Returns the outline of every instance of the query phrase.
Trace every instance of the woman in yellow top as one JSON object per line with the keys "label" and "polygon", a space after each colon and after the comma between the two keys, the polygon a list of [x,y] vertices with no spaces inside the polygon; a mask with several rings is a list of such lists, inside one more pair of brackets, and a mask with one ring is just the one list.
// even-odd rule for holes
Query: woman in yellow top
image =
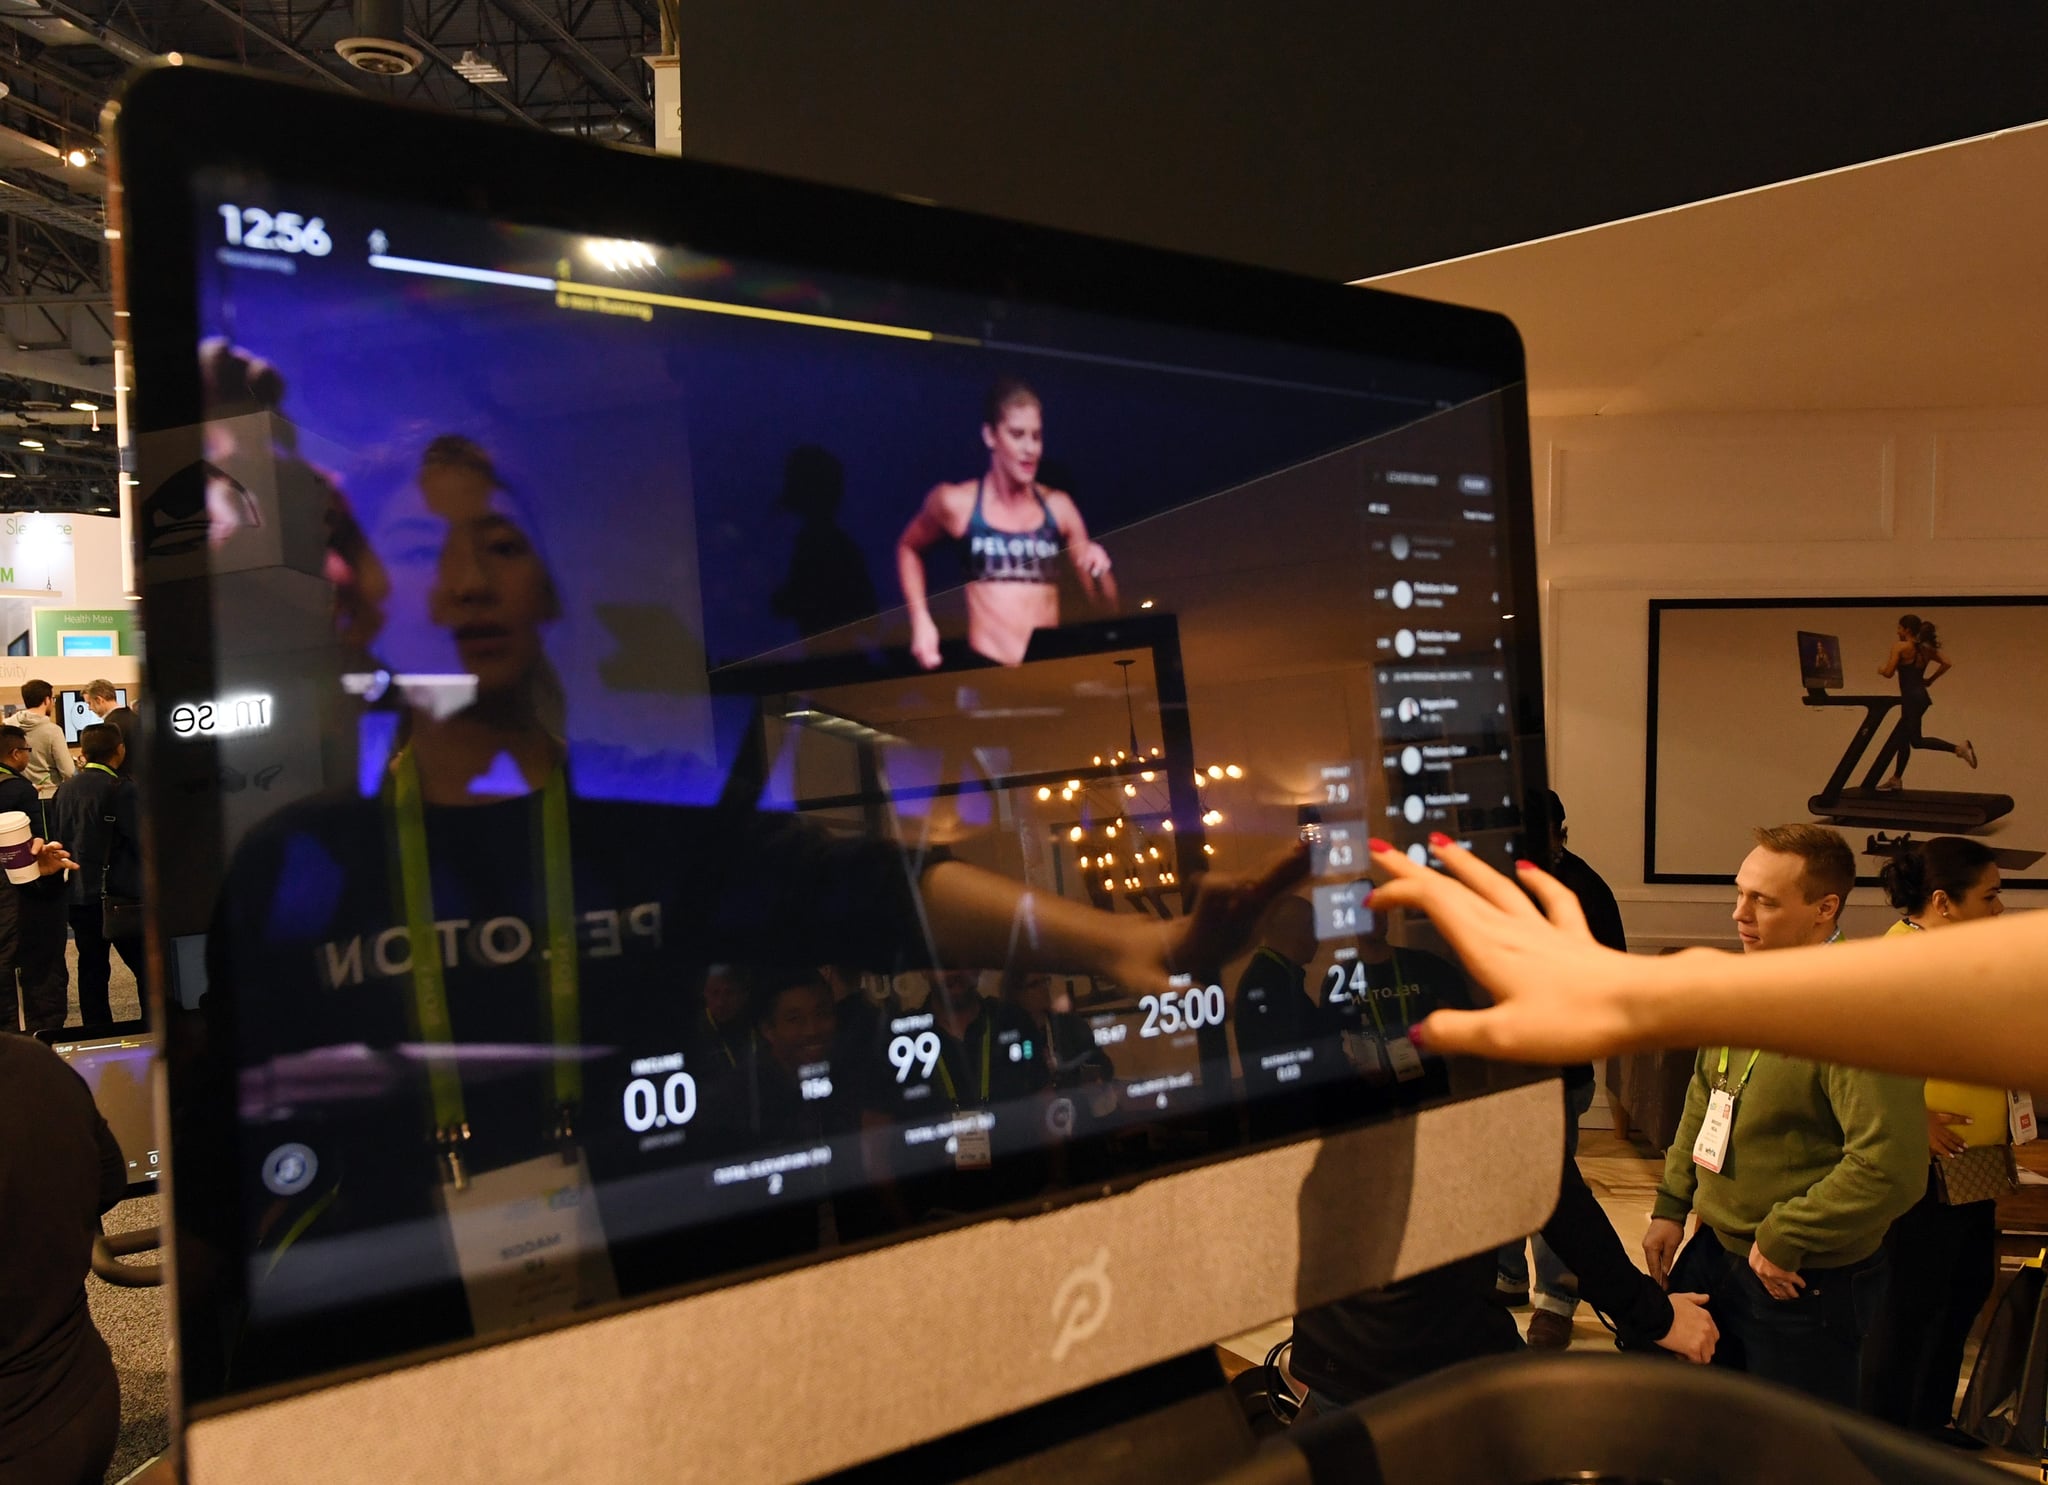
{"label": "woman in yellow top", "polygon": [[[1939,1168],[1971,1147],[2006,1143],[2007,1099],[2003,1090],[1930,1080],[1926,1086],[1928,1144],[1932,1163],[1927,1191],[1918,1204],[1894,1224],[1885,1241],[1893,1275],[1863,1347],[1861,1399],[1862,1409],[1895,1424],[1966,1447],[1981,1447],[1950,1424],[1967,1335],[1993,1287],[1996,1270],[1995,1199],[1985,1198],[1951,1205]],[[2000,873],[1993,852],[1978,842],[1948,835],[1931,839],[1892,858],[1880,874],[1889,903],[1903,915],[1889,933],[1913,935],[2002,912]]]}

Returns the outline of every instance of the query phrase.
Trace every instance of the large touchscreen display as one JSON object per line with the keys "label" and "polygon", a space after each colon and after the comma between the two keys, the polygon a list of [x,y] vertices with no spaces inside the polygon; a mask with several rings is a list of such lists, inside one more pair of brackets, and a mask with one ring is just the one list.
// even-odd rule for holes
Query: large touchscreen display
{"label": "large touchscreen display", "polygon": [[162,808],[225,845],[216,867],[159,832],[164,928],[189,944],[175,993],[236,1092],[216,1146],[177,1152],[180,1234],[199,1233],[240,1301],[185,1324],[189,1395],[235,1394],[874,1243],[1455,1095],[1454,1078],[1407,1029],[1469,989],[1426,925],[1377,914],[1364,867],[1374,835],[1417,854],[1442,831],[1507,864],[1522,804],[1506,484],[1508,389],[1455,369],[817,271],[794,238],[785,261],[737,261],[679,243],[606,239],[219,173],[198,200],[204,460],[144,494],[138,520],[153,614],[201,605],[214,640],[203,689],[154,653]]}

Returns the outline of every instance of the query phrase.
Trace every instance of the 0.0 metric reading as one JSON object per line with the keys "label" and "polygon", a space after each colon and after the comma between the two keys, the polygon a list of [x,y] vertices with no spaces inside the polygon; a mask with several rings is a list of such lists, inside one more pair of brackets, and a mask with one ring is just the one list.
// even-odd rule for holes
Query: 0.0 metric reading
{"label": "0.0 metric reading", "polygon": [[658,1090],[651,1078],[636,1078],[627,1084],[624,1095],[624,1119],[630,1131],[641,1134],[657,1127],[677,1127],[687,1124],[694,1116],[697,1106],[696,1082],[690,1074],[679,1071],[667,1077]]}
{"label": "0.0 metric reading", "polygon": [[223,204],[218,207],[229,246],[322,257],[332,252],[333,242],[321,217],[306,218],[291,212],[271,213],[259,208]]}
{"label": "0.0 metric reading", "polygon": [[916,1036],[900,1035],[893,1038],[887,1047],[887,1055],[896,1072],[896,1081],[900,1084],[907,1082],[914,1066],[918,1068],[918,1077],[925,1079],[930,1078],[937,1064],[941,1049],[940,1039],[934,1031],[926,1030]]}
{"label": "0.0 metric reading", "polygon": [[1162,996],[1144,995],[1139,1002],[1146,1019],[1140,1029],[1141,1037],[1153,1037],[1222,1024],[1225,1017],[1225,997],[1221,985],[1211,985],[1205,988],[1192,988],[1178,992],[1170,991]]}

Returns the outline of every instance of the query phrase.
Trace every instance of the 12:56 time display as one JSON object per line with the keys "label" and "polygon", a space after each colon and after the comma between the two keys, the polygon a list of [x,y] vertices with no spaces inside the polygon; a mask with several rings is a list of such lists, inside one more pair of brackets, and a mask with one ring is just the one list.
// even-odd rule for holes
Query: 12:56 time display
{"label": "12:56 time display", "polygon": [[332,252],[333,242],[321,217],[307,218],[292,212],[272,213],[260,208],[222,204],[217,209],[223,221],[228,245],[235,247],[323,257]]}

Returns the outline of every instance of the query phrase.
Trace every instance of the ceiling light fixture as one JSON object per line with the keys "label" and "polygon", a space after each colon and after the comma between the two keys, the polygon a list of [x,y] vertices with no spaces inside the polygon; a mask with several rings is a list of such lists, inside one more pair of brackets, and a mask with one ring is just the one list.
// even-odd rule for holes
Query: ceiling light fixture
{"label": "ceiling light fixture", "polygon": [[73,147],[64,156],[66,163],[73,168],[84,168],[92,162],[92,152],[80,147]]}
{"label": "ceiling light fixture", "polygon": [[41,440],[33,438],[23,438],[19,441],[22,448],[33,450],[42,450],[45,446]]}
{"label": "ceiling light fixture", "polygon": [[506,74],[491,61],[483,57],[475,49],[466,50],[454,65],[454,70],[465,79],[475,85],[502,84],[509,80]]}
{"label": "ceiling light fixture", "polygon": [[84,400],[75,400],[69,404],[71,409],[82,412],[97,412],[101,410],[96,403]]}

